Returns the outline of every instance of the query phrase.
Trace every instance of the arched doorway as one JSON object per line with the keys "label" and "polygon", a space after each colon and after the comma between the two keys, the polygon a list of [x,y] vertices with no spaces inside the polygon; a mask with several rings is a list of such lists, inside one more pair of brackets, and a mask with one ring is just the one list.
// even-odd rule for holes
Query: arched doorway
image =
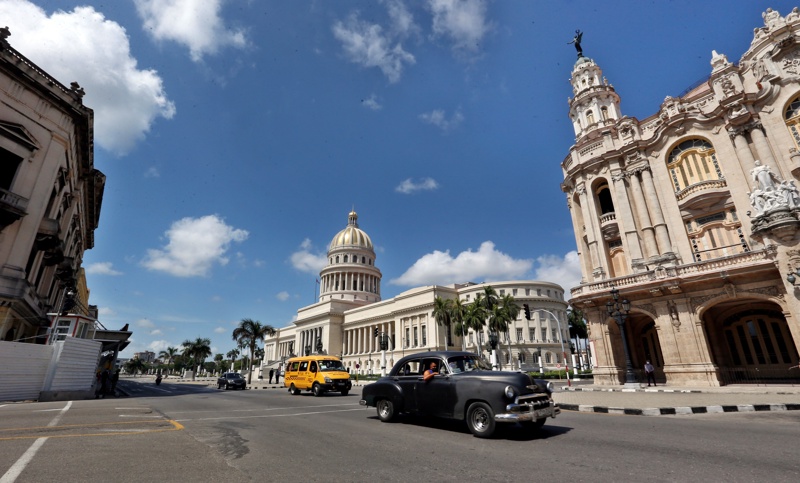
{"label": "arched doorway", "polygon": [[800,373],[788,369],[798,361],[797,346],[791,335],[787,322],[779,306],[773,302],[762,300],[739,300],[722,302],[707,310],[703,315],[704,324],[708,335],[712,359],[719,369],[720,384],[752,384],[797,382],[800,378]]}
{"label": "arched doorway", "polygon": [[[629,348],[631,361],[637,382],[646,383],[647,379],[644,373],[644,363],[649,360],[655,368],[656,382],[661,384],[666,381],[663,369],[664,363],[661,347],[655,323],[651,317],[647,314],[631,312],[625,322],[625,330]],[[625,383],[626,362],[620,328],[615,318],[611,318],[608,323],[614,364],[619,372],[619,384]]]}

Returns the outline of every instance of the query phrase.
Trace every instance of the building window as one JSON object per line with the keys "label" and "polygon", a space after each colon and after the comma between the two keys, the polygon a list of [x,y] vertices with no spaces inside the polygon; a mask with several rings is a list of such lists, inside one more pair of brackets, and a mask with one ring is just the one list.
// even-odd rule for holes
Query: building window
{"label": "building window", "polygon": [[516,288],[512,290],[512,294],[513,296],[517,296],[518,288],[517,290]]}
{"label": "building window", "polygon": [[533,341],[537,338],[535,337],[536,329],[534,328],[530,328],[529,331],[529,340],[531,341]]}
{"label": "building window", "polygon": [[800,95],[789,104],[784,115],[786,124],[794,140],[796,147],[800,148]]}
{"label": "building window", "polygon": [[364,264],[366,263],[366,261],[365,257],[362,256],[361,263]]}
{"label": "building window", "polygon": [[410,330],[411,329],[407,328],[405,330],[405,336],[404,347],[408,348],[410,343]]}
{"label": "building window", "polygon": [[586,116],[587,126],[591,125],[595,123],[594,115],[593,111],[589,110],[586,112]]}
{"label": "building window", "polygon": [[335,256],[337,257],[335,258],[337,265],[339,262],[339,256]]}
{"label": "building window", "polygon": [[684,225],[691,244],[695,262],[719,258],[744,253],[749,251],[747,240],[741,228],[741,223],[733,213],[723,211],[687,220]]}
{"label": "building window", "polygon": [[427,337],[426,326],[424,325],[421,326],[422,338],[422,346],[427,346]]}
{"label": "building window", "polygon": [[522,333],[523,333],[523,329],[521,328],[517,328],[516,330],[516,334],[517,342],[522,342],[523,338]]}
{"label": "building window", "polygon": [[528,296],[530,295],[530,290],[531,289],[527,288],[525,290],[525,295]]}
{"label": "building window", "polygon": [[0,148],[0,188],[10,191],[19,166],[22,160],[23,159],[4,149]]}
{"label": "building window", "polygon": [[470,296],[468,293],[465,298],[466,301],[469,301],[470,300]]}
{"label": "building window", "polygon": [[603,120],[607,120],[608,118],[608,108],[604,106],[600,108],[601,119]]}
{"label": "building window", "polygon": [[681,143],[669,154],[667,166],[676,194],[690,186],[707,181],[725,179],[716,158],[715,150],[711,144],[701,139],[690,139]]}
{"label": "building window", "polygon": [[548,351],[545,356],[545,362],[549,364],[550,363],[552,362],[552,358],[550,353]]}
{"label": "building window", "polygon": [[500,289],[499,294],[501,297],[505,295],[505,291],[504,289]]}
{"label": "building window", "polygon": [[418,329],[419,328],[415,327],[413,329],[414,338],[413,336],[413,346],[416,347],[418,346]]}

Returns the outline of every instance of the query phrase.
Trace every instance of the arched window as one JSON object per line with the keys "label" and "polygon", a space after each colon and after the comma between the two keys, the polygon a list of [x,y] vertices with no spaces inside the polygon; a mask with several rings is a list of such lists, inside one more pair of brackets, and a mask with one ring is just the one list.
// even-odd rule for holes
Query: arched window
{"label": "arched window", "polygon": [[785,112],[784,116],[787,127],[788,127],[796,145],[796,147],[800,148],[800,96],[798,96],[790,103]]}
{"label": "arched window", "polygon": [[602,183],[604,184],[599,185],[595,191],[599,205],[601,210],[601,214],[614,213],[614,207],[613,202],[609,188],[607,183]]}
{"label": "arched window", "polygon": [[692,247],[693,255],[695,262],[713,259],[744,253],[749,251],[746,238],[741,228],[741,224],[734,210],[728,210],[686,220],[685,225]]}
{"label": "arched window", "polygon": [[683,142],[673,149],[668,158],[667,165],[676,193],[692,185],[711,180],[725,179],[718,163],[713,146],[705,140],[699,139],[690,139]]}
{"label": "arched window", "polygon": [[552,362],[552,358],[551,353],[546,353],[545,356],[545,363],[549,363],[548,364]]}
{"label": "arched window", "polygon": [[343,257],[343,262],[346,263],[348,262],[348,257],[349,256],[345,255]]}
{"label": "arched window", "polygon": [[608,120],[608,108],[604,106],[605,107],[601,107],[600,112],[602,121],[603,120]]}
{"label": "arched window", "polygon": [[364,256],[361,257],[361,262],[362,264],[366,263],[366,260]]}
{"label": "arched window", "polygon": [[589,110],[586,113],[586,118],[587,126],[591,125],[595,123],[593,111]]}
{"label": "arched window", "polygon": [[785,321],[778,312],[752,310],[740,314],[723,323],[723,332],[729,353],[731,366],[785,366],[794,362],[796,357],[793,349],[792,339]]}
{"label": "arched window", "polygon": [[337,257],[335,258],[337,265],[339,262],[339,256],[335,256]]}

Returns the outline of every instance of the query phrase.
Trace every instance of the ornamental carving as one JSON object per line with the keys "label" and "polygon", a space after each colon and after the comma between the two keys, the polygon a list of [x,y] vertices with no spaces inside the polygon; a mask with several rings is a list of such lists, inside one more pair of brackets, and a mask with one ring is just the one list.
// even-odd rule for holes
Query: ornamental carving
{"label": "ornamental carving", "polygon": [[787,73],[796,75],[800,75],[800,56],[797,52],[793,52],[782,60],[780,65],[782,70]]}

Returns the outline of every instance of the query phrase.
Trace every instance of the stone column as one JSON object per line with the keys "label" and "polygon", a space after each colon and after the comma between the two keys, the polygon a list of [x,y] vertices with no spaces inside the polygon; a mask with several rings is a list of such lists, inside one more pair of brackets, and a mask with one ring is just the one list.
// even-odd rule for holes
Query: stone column
{"label": "stone column", "polygon": [[647,166],[641,173],[644,186],[644,190],[647,201],[655,227],[655,233],[658,246],[659,254],[664,254],[672,251],[671,242],[661,207],[655,187],[651,170]]}
{"label": "stone column", "polygon": [[750,131],[750,135],[757,153],[762,164],[769,166],[774,173],[780,174],[783,179],[783,176],[773,156],[767,140],[762,130],[762,126],[760,124],[753,127]]}
{"label": "stone column", "polygon": [[638,173],[632,173],[629,178],[631,182],[631,189],[636,207],[637,216],[644,239],[645,249],[645,256],[650,257],[658,255],[654,233],[647,207],[642,191],[641,184]]}
{"label": "stone column", "polygon": [[619,227],[624,234],[627,246],[629,260],[634,261],[643,259],[641,246],[636,225],[630,206],[627,187],[624,180],[624,174],[619,172],[612,175],[612,181],[614,185],[616,196],[614,209],[617,214],[617,220],[623,226]]}
{"label": "stone column", "polygon": [[597,239],[595,232],[595,227],[597,224],[597,216],[591,212],[585,184],[581,183],[577,188],[579,196],[588,246],[592,269],[595,271],[599,268],[603,268],[598,254]]}
{"label": "stone column", "polygon": [[747,141],[742,130],[737,130],[729,132],[730,137],[732,138],[737,156],[741,162],[742,165],[746,167],[753,167],[754,165],[755,159],[750,149]]}

